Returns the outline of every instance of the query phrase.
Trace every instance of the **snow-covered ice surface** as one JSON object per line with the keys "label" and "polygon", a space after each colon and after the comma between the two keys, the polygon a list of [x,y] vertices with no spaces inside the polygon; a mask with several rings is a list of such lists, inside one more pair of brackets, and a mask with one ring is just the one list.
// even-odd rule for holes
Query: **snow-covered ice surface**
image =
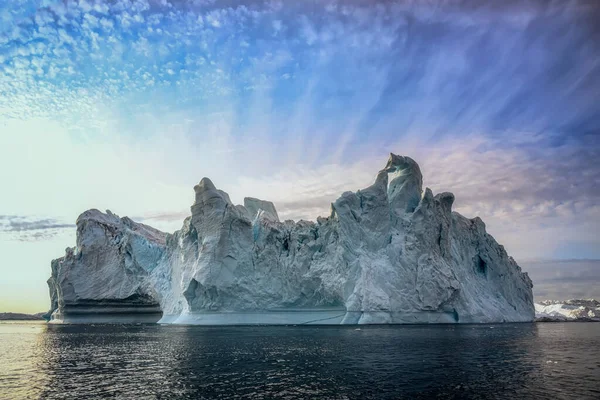
{"label": "snow-covered ice surface", "polygon": [[535,304],[536,316],[536,321],[546,322],[547,321],[600,321],[600,302],[593,299],[572,299],[563,301],[549,300],[544,301]]}
{"label": "snow-covered ice surface", "polygon": [[417,162],[407,157],[392,154],[372,185],[356,192],[345,192],[331,206],[330,216],[315,221],[280,221],[273,203],[248,197],[242,205],[234,205],[227,195],[205,177],[195,187],[195,201],[180,230],[170,235],[113,214],[89,209],[77,220],[77,245],[52,263],[52,275],[48,282],[52,300],[51,312],[53,322],[93,322],[122,321],[194,324],[305,324],[469,323],[532,321],[535,315],[531,279],[488,233],[481,218],[469,219],[451,210],[455,196],[447,192],[434,195],[430,189],[422,190],[422,176]]}

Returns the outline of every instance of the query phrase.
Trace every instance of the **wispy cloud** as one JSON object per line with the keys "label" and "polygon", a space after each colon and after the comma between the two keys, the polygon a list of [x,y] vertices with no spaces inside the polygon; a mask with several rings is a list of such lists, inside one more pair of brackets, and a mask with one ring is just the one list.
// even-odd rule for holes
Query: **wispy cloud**
{"label": "wispy cloud", "polygon": [[[75,224],[66,224],[50,218],[34,220],[28,220],[27,217],[21,216],[0,216],[0,226],[2,226],[2,230],[7,231],[18,232],[36,230],[71,228]],[[5,220],[7,224],[2,224]]]}
{"label": "wispy cloud", "polygon": [[521,266],[527,270],[534,283],[534,293],[536,301],[548,299],[564,300],[573,298],[580,299],[594,298],[596,299],[600,298],[600,287],[597,282],[600,282],[600,260],[534,260],[521,262]]}
{"label": "wispy cloud", "polygon": [[[591,2],[575,1],[561,3],[533,2],[527,4],[462,1],[431,5],[414,2],[328,2],[292,4],[252,1],[232,6],[224,2],[156,2],[125,0],[117,2],[93,1],[53,2],[7,2],[2,13],[10,28],[0,32],[0,81],[4,88],[0,107],[5,114],[18,118],[59,115],[73,120],[78,113],[94,120],[102,107],[137,113],[147,105],[173,110],[189,107],[218,109],[227,104],[245,108],[256,93],[264,92],[279,116],[296,115],[298,101],[311,100],[305,108],[321,124],[335,124],[349,143],[362,139],[358,134],[389,138],[389,124],[395,126],[395,134],[412,130],[424,135],[440,135],[449,127],[505,129],[517,125],[522,129],[572,128],[588,131],[599,124],[593,101],[597,88],[599,31],[593,22],[600,12]],[[307,121],[294,127],[293,133],[301,135],[315,126]],[[237,116],[248,125],[255,117],[242,114]]]}
{"label": "wispy cloud", "polygon": [[34,241],[48,239],[53,237],[60,233],[61,230],[74,228],[75,224],[65,223],[53,218],[37,218],[28,216],[6,215],[0,215],[0,233],[12,240],[29,241]]}
{"label": "wispy cloud", "polygon": [[143,215],[137,216],[133,216],[132,219],[136,221],[144,222],[148,223],[157,222],[162,222],[180,224],[184,221],[183,220],[191,215],[191,211],[182,211],[178,212],[151,213]]}
{"label": "wispy cloud", "polygon": [[[422,167],[426,185],[436,192],[450,191],[456,194],[455,210],[468,217],[480,216],[486,223],[489,231],[517,257],[595,257],[600,246],[599,237],[600,206],[597,200],[600,195],[600,171],[595,161],[600,155],[593,136],[577,136],[558,145],[552,136],[527,134],[522,132],[507,132],[501,137],[490,135],[464,135],[460,137],[448,137],[432,145],[417,139],[392,146],[388,150],[413,157]],[[240,178],[236,190],[258,196],[262,195],[273,201],[284,218],[310,218],[327,214],[329,206],[343,191],[364,188],[372,182],[377,171],[384,166],[387,153],[372,151],[360,158],[342,165],[327,165],[316,168],[305,165],[280,169],[275,173],[261,177],[245,176]]]}

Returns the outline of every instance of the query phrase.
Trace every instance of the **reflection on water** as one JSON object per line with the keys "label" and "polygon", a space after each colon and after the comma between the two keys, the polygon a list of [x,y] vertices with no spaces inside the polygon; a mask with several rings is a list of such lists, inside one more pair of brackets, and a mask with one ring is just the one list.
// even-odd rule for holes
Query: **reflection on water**
{"label": "reflection on water", "polygon": [[0,324],[0,398],[22,398],[79,399],[83,397],[140,398],[231,398],[235,397],[266,398],[431,398],[600,398],[600,324],[571,323],[567,324],[522,324],[443,326],[322,327],[199,327],[147,325],[141,326],[56,326],[17,324]]}

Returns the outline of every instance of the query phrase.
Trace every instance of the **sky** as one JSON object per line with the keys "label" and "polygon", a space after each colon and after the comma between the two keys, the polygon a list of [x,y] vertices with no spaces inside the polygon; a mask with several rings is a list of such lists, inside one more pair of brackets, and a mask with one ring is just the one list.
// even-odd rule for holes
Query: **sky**
{"label": "sky", "polygon": [[456,195],[454,209],[467,217],[481,216],[489,231],[533,278],[535,298],[600,297],[600,24],[600,8],[595,1],[315,1],[35,0],[0,0],[0,311],[37,312],[50,308],[47,287],[51,261],[76,243],[74,223],[78,215],[89,208],[108,210],[169,232],[180,228],[194,197],[193,187],[205,175],[240,204],[246,195],[274,201],[281,219],[317,219],[342,192],[367,187],[392,153],[410,156],[421,165],[425,185],[435,192],[450,191]]}

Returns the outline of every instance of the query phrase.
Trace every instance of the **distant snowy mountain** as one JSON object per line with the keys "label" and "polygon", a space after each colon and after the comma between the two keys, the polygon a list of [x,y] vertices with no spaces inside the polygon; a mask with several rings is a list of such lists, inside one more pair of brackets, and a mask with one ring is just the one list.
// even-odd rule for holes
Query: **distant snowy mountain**
{"label": "distant snowy mountain", "polygon": [[593,299],[573,299],[564,301],[546,300],[535,304],[536,317],[536,321],[542,322],[553,321],[600,321],[600,302]]}

